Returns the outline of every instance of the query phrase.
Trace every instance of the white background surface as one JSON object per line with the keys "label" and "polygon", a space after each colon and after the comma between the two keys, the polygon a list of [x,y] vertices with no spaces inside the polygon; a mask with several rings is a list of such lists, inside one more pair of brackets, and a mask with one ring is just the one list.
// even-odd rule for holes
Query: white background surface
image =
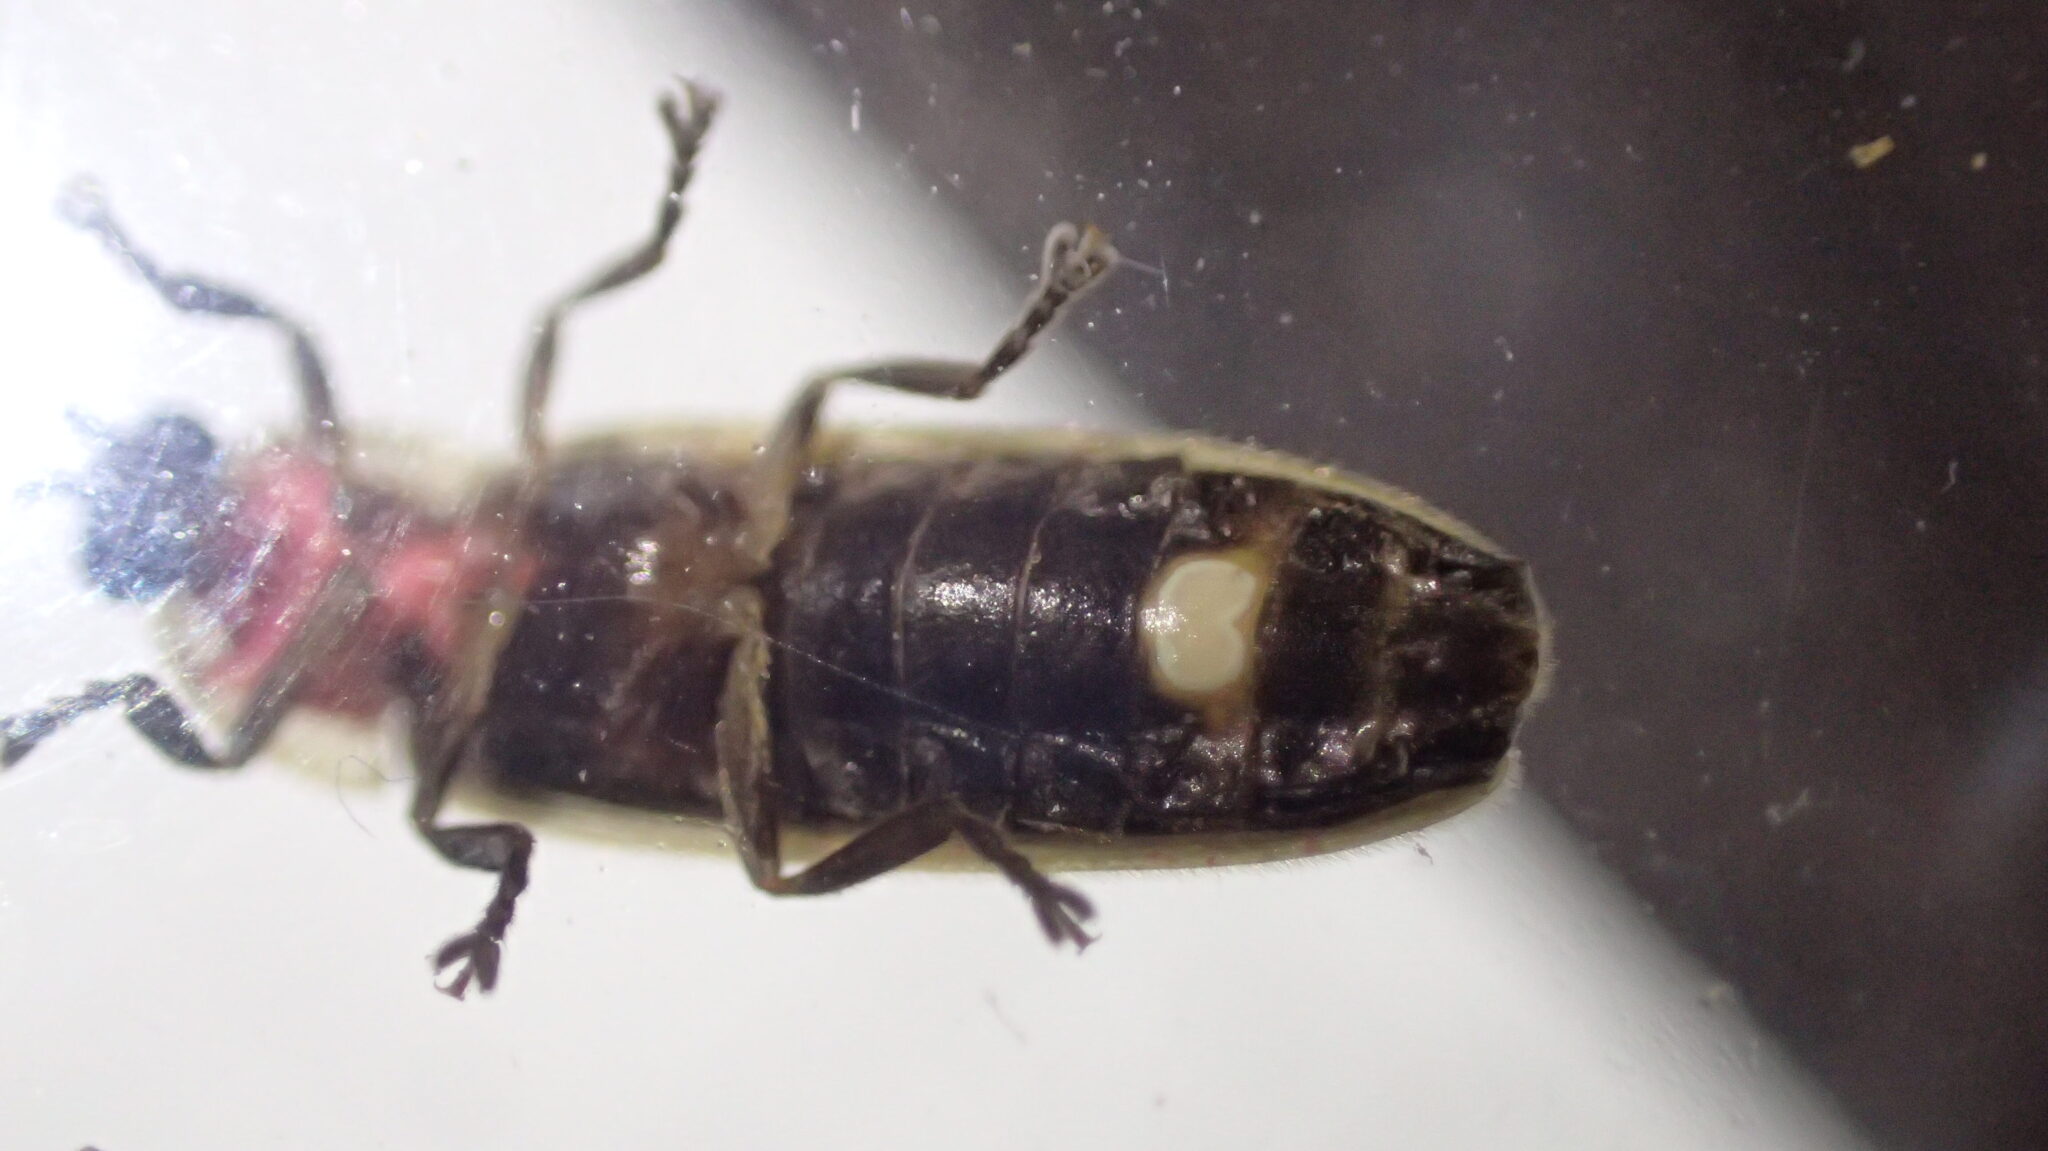
{"label": "white background surface", "polygon": [[[1020,899],[988,876],[897,875],[833,900],[775,903],[753,893],[731,861],[543,839],[496,997],[456,1005],[431,991],[425,957],[480,909],[490,881],[440,864],[404,825],[405,786],[367,787],[373,743],[215,779],[170,770],[111,720],[71,731],[0,781],[0,1146],[27,1149],[845,1147],[1818,1148],[1856,1145],[1836,1117],[1744,1022],[1731,992],[1675,954],[1525,794],[1405,842],[1299,867],[1085,877],[1106,935],[1082,960],[1044,947]],[[652,97],[675,70],[705,78],[727,95],[670,268],[651,285],[594,309],[569,331],[554,427],[772,410],[805,369],[883,352],[979,353],[1021,299],[1040,236],[993,261],[843,105],[821,94],[796,50],[708,3],[663,8],[427,3],[397,14],[336,7],[274,20],[256,3],[71,4],[0,0],[0,316],[0,482],[11,488],[81,459],[61,416],[69,405],[112,419],[172,401],[240,433],[290,417],[277,344],[245,326],[175,318],[48,212],[53,193],[74,171],[98,174],[135,233],[170,262],[256,288],[310,322],[324,340],[347,414],[359,422],[505,445],[523,328],[537,301],[640,233],[663,171]],[[29,702],[150,659],[141,620],[78,589],[65,508],[15,501],[0,558],[0,707]],[[828,416],[1131,424],[1103,370],[1056,346],[969,410],[849,395]],[[1048,204],[1047,224],[1087,205]]]}

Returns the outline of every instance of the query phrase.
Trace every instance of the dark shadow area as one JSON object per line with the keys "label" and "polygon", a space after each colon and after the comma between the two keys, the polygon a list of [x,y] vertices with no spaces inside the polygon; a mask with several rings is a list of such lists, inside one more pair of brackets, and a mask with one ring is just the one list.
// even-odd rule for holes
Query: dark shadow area
{"label": "dark shadow area", "polygon": [[1664,1],[1540,14],[1517,4],[1279,3],[778,3],[770,5],[861,117],[1018,267],[1054,219],[1092,219],[1146,265],[1103,292],[1090,342],[1161,420],[1324,457],[1418,490],[1532,559],[1556,620],[1561,673],[1524,741],[1530,778],[1683,943],[1735,983],[1750,1006],[1885,1143],[1918,1148],[2048,1147],[2048,753],[2048,408],[2048,148],[2048,18],[2036,4],[1812,3],[1765,9]]}

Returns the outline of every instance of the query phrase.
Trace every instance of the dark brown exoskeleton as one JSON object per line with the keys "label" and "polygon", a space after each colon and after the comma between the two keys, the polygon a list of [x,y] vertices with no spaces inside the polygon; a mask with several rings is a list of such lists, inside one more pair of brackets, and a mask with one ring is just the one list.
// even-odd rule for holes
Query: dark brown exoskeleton
{"label": "dark brown exoskeleton", "polygon": [[[1305,853],[1424,823],[1471,804],[1508,776],[1510,742],[1542,666],[1540,613],[1523,565],[1410,496],[1270,454],[1188,438],[818,433],[818,411],[831,388],[847,380],[951,399],[973,399],[1115,263],[1112,247],[1094,230],[1054,228],[1025,314],[981,363],[887,360],[818,374],[764,440],[708,432],[612,436],[557,448],[541,429],[560,326],[580,303],[644,276],[661,262],[715,101],[689,84],[660,108],[674,150],[652,234],[541,313],[524,383],[520,457],[451,510],[372,477],[346,438],[319,358],[305,329],[253,296],[160,270],[86,188],[66,208],[177,309],[263,321],[289,338],[305,413],[304,430],[260,451],[229,456],[196,420],[167,414],[111,439],[79,487],[88,507],[84,567],[102,590],[120,599],[178,598],[219,640],[190,675],[195,686],[240,703],[218,751],[152,676],[100,682],[6,722],[0,761],[12,765],[68,720],[113,705],[168,758],[196,769],[244,765],[296,708],[364,718],[403,707],[418,775],[413,822],[445,859],[499,877],[481,922],[436,955],[451,995],[495,985],[501,943],[527,879],[533,837],[518,822],[450,825],[439,814],[451,783],[465,767],[510,793],[571,795],[723,822],[756,885],[777,895],[836,892],[958,840],[1024,891],[1049,938],[1083,947],[1089,903],[1042,873],[1011,841],[1191,846],[1168,863]],[[843,828],[844,840],[798,871],[784,867],[783,828]]]}

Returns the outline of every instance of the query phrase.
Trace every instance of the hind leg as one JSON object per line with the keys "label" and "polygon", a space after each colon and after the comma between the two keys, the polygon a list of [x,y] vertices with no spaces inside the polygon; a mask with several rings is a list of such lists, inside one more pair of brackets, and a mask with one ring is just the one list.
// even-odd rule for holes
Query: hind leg
{"label": "hind leg", "polygon": [[1066,308],[1114,270],[1118,254],[1103,233],[1062,223],[1050,231],[1044,246],[1040,279],[1019,319],[1001,335],[994,349],[981,361],[894,359],[847,366],[813,375],[774,429],[762,455],[751,533],[743,543],[742,552],[763,568],[785,531],[789,506],[815,438],[820,410],[831,389],[843,382],[861,383],[943,399],[972,400],[1020,360]]}
{"label": "hind leg", "polygon": [[785,873],[780,848],[780,796],[771,773],[772,751],[765,701],[771,649],[761,625],[760,598],[750,591],[728,598],[727,616],[740,634],[720,702],[715,743],[722,797],[728,825],[750,879],[761,889],[775,895],[818,895],[840,891],[917,860],[956,835],[1025,893],[1044,932],[1054,944],[1069,943],[1082,950],[1092,941],[1082,925],[1094,912],[1082,894],[1048,878],[1010,844],[999,828],[945,796],[920,801],[869,826],[822,859],[795,873]]}

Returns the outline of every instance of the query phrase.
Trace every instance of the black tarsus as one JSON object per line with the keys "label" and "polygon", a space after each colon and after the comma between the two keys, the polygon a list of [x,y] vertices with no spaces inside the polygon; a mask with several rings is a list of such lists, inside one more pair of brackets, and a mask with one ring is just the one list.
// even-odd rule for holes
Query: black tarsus
{"label": "black tarsus", "polygon": [[464,999],[473,978],[480,991],[490,993],[496,985],[504,935],[513,919],[517,900],[528,884],[528,867],[534,843],[531,833],[523,826],[507,823],[443,828],[429,822],[420,826],[421,832],[444,859],[463,867],[492,872],[498,876],[498,885],[482,917],[472,930],[448,942],[436,953],[433,963],[437,974],[455,968],[454,977],[437,987],[452,998]]}
{"label": "black tarsus", "polygon": [[154,259],[139,248],[111,215],[102,188],[89,178],[78,178],[63,192],[58,205],[60,215],[73,225],[100,237],[107,248],[120,258],[170,306],[182,312],[251,319],[268,324],[285,336],[291,346],[294,371],[301,397],[308,438],[327,464],[343,460],[344,437],[327,371],[311,335],[305,327],[255,296],[195,276],[164,271]]}
{"label": "black tarsus", "polygon": [[475,927],[445,944],[432,958],[435,972],[456,971],[439,989],[454,998],[464,998],[473,982],[485,994],[496,986],[504,936],[514,916],[518,898],[526,888],[534,839],[522,825],[503,823],[449,827],[438,823],[439,813],[453,780],[473,750],[479,717],[448,711],[452,695],[449,672],[429,655],[416,635],[399,640],[392,658],[391,677],[415,708],[410,745],[417,772],[410,817],[417,831],[442,858],[457,866],[494,873],[499,879],[491,899]]}
{"label": "black tarsus", "polygon": [[[834,893],[906,865],[959,836],[966,845],[1024,892],[1048,940],[1056,945],[1067,943],[1082,951],[1095,940],[1082,926],[1094,914],[1091,902],[1077,890],[1049,879],[1011,845],[997,826],[965,810],[951,797],[918,802],[872,825],[829,854],[797,873],[782,875],[763,889],[779,895],[813,895]],[[772,863],[779,872],[779,857]]]}
{"label": "black tarsus", "polygon": [[1051,880],[1014,848],[994,825],[956,807],[955,831],[978,854],[1024,891],[1031,902],[1043,932],[1053,944],[1069,943],[1082,952],[1095,941],[1082,927],[1094,914],[1092,903],[1077,890]]}
{"label": "black tarsus", "polygon": [[658,109],[671,145],[669,174],[652,229],[640,243],[546,305],[537,323],[526,366],[520,411],[521,448],[530,463],[538,461],[546,449],[541,422],[552,384],[561,326],[579,304],[640,279],[660,266],[683,214],[683,195],[693,174],[696,157],[718,108],[717,94],[686,79],[678,79],[680,102],[675,94],[664,95]]}

